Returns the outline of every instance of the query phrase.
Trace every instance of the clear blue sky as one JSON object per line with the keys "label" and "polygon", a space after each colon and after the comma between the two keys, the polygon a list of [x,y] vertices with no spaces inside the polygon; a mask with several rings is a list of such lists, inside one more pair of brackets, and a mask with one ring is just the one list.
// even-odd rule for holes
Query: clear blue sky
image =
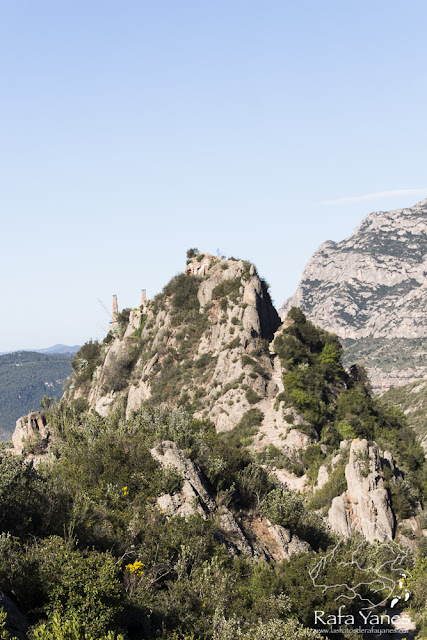
{"label": "clear blue sky", "polygon": [[427,3],[423,0],[326,1],[248,0],[89,0],[0,0],[0,62],[1,102],[0,177],[2,298],[0,351],[80,342],[105,335],[109,320],[96,298],[110,306],[112,293],[118,294],[120,307],[138,305],[143,286],[151,297],[184,266],[187,247],[250,259],[269,282],[277,305],[294,292],[306,261],[322,241],[346,237],[363,216],[373,210],[410,206],[427,196],[426,156],[427,152]]}

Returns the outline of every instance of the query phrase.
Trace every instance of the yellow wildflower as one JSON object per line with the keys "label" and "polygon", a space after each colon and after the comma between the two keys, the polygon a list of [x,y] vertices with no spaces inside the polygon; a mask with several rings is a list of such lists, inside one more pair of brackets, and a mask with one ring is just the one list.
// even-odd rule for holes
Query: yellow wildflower
{"label": "yellow wildflower", "polygon": [[145,564],[140,561],[136,560],[133,564],[129,564],[124,567],[130,571],[128,572],[134,573],[137,575],[144,575],[144,572],[143,567],[145,567]]}

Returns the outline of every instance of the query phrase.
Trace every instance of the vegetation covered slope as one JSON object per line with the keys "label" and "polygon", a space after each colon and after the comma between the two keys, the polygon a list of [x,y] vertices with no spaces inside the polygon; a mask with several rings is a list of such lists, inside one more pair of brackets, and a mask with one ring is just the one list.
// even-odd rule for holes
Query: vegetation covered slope
{"label": "vegetation covered slope", "polygon": [[[70,409],[55,407],[46,415],[57,446],[50,450],[51,461],[37,471],[17,458],[3,458],[1,464],[1,483],[0,520],[3,532],[0,542],[0,583],[4,589],[15,594],[19,605],[36,627],[45,624],[46,632],[36,637],[50,638],[57,616],[63,626],[73,622],[81,631],[71,638],[83,638],[85,632],[98,639],[108,632],[127,632],[130,638],[194,638],[255,637],[276,638],[278,633],[302,639],[318,636],[303,630],[296,618],[309,620],[309,611],[297,615],[298,599],[290,587],[296,575],[292,565],[256,561],[249,552],[234,558],[227,553],[220,519],[196,511],[187,518],[166,515],[157,499],[166,493],[177,495],[184,481],[178,473],[163,470],[151,453],[154,444],[172,440],[198,464],[218,505],[228,505],[234,513],[245,512],[257,517],[264,513],[276,521],[318,538],[327,543],[328,536],[321,521],[304,513],[301,500],[277,486],[277,482],[252,460],[245,448],[216,432],[210,423],[192,420],[185,412],[174,413],[167,409],[138,412],[129,422],[115,413],[104,419],[93,415],[76,417]],[[253,535],[253,548],[260,544]]]}
{"label": "vegetation covered slope", "polygon": [[[319,517],[308,509],[301,496],[281,486],[244,447],[225,433],[218,434],[211,423],[194,420],[184,410],[142,409],[129,420],[115,411],[106,418],[76,413],[64,406],[49,409],[47,416],[55,444],[37,471],[18,457],[1,458],[0,511],[0,583],[5,591],[13,594],[39,640],[69,638],[73,640],[117,638],[122,634],[131,639],[194,640],[254,639],[275,640],[286,638],[301,640],[324,637],[305,627],[314,626],[314,610],[338,612],[337,592],[314,589],[309,571],[338,544]],[[211,513],[195,509],[186,518],[165,512],[160,498],[168,494],[178,499],[184,483],[182,475],[160,465],[153,455],[153,445],[164,446],[171,441],[197,464],[219,509]],[[269,559],[261,552],[265,531],[258,529],[248,537],[252,551],[231,554],[221,517],[225,505],[240,521],[267,522],[290,529],[309,539],[314,549],[280,562]],[[358,541],[359,566],[350,562],[355,550],[352,541],[340,543],[335,552],[335,563],[325,563],[322,579],[335,584],[366,583],[362,565],[373,561],[378,550]],[[419,560],[409,557],[401,568],[412,569],[415,607],[425,607],[427,567],[420,550]],[[379,600],[378,590],[364,584],[361,596]],[[355,600],[346,609],[356,616],[359,607]],[[62,637],[64,629],[75,629]]]}
{"label": "vegetation covered slope", "polygon": [[427,380],[415,382],[398,388],[391,389],[380,397],[379,401],[385,406],[396,406],[405,414],[408,425],[414,429],[417,434],[420,441],[426,449],[427,445]]}
{"label": "vegetation covered slope", "polygon": [[398,466],[405,475],[406,485],[395,478],[388,477],[388,489],[394,512],[403,517],[415,514],[417,500],[427,501],[427,467],[421,447],[416,440],[414,432],[406,423],[405,416],[394,407],[372,398],[366,372],[358,365],[353,365],[347,374],[341,363],[342,348],[337,337],[313,325],[298,308],[292,308],[288,315],[287,326],[276,339],[274,345],[284,367],[284,397],[286,404],[297,408],[317,435],[317,442],[309,446],[301,453],[299,464],[312,482],[316,481],[319,468],[339,454],[341,458],[341,466],[336,467],[327,484],[313,497],[312,504],[316,507],[329,506],[334,497],[345,491],[347,485],[344,473],[342,445],[356,439],[364,439],[377,442],[381,449],[390,451]]}
{"label": "vegetation covered slope", "polygon": [[10,440],[17,419],[32,410],[37,410],[44,395],[60,398],[63,393],[63,384],[65,380],[71,374],[70,357],[63,355],[50,355],[31,352],[17,352],[0,356],[0,438],[4,440]]}

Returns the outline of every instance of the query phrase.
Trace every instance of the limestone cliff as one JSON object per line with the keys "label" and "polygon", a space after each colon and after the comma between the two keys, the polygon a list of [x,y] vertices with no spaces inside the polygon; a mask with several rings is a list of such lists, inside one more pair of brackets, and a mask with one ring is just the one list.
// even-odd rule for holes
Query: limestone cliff
{"label": "limestone cliff", "polygon": [[279,310],[282,318],[292,306],[299,306],[315,324],[335,333],[343,340],[348,364],[359,360],[369,368],[374,388],[378,391],[399,384],[404,384],[424,377],[427,372],[427,200],[412,207],[388,212],[375,212],[368,215],[347,239],[337,243],[329,241],[321,245],[306,266],[296,293]]}
{"label": "limestone cliff", "polygon": [[30,412],[27,416],[23,416],[17,420],[12,439],[13,448],[8,451],[14,455],[24,455],[34,466],[38,466],[43,456],[48,450],[52,442],[52,436],[45,416],[43,412]]}
{"label": "limestone cliff", "polygon": [[393,539],[395,527],[395,519],[391,506],[388,492],[384,484],[383,465],[390,465],[390,453],[382,457],[376,443],[369,445],[366,439],[355,439],[351,445],[348,462],[345,469],[345,474],[347,482],[347,491],[341,495],[334,498],[328,516],[332,528],[342,535],[348,536],[353,529],[361,532],[368,541],[373,542],[377,540],[384,542]]}
{"label": "limestone cliff", "polygon": [[[266,443],[287,439],[284,445],[292,449],[301,447],[299,433],[287,437],[291,425],[303,422],[296,412],[285,412],[283,403],[277,404],[276,397],[283,389],[281,365],[273,349],[274,332],[280,331],[280,319],[272,304],[267,287],[252,264],[243,260],[221,259],[203,254],[187,264],[186,272],[175,277],[160,294],[140,308],[131,311],[128,320],[107,337],[99,355],[99,363],[91,378],[82,384],[78,370],[67,393],[69,403],[86,397],[89,406],[103,416],[108,415],[115,407],[124,403],[128,417],[146,402],[186,406],[199,418],[209,418],[220,432],[230,430],[243,419],[256,422]],[[311,440],[305,435],[304,444]]]}

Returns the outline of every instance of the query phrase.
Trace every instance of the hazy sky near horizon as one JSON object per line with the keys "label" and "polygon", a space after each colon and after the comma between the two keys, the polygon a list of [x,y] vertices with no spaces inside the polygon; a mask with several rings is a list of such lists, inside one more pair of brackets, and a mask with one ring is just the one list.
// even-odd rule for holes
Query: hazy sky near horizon
{"label": "hazy sky near horizon", "polygon": [[269,283],[277,307],[294,292],[305,264],[322,241],[344,239],[368,212],[409,206],[427,197],[427,42],[425,36],[427,5],[424,1],[360,0],[356,3],[338,1],[167,0],[153,1],[72,0],[0,0],[0,68],[1,86],[0,181],[2,300],[0,351],[46,347],[57,343],[74,344],[105,335],[109,319],[97,298],[110,307],[112,294],[118,294],[120,308],[139,305],[141,287],[152,297],[184,266],[188,247],[252,260]]}

